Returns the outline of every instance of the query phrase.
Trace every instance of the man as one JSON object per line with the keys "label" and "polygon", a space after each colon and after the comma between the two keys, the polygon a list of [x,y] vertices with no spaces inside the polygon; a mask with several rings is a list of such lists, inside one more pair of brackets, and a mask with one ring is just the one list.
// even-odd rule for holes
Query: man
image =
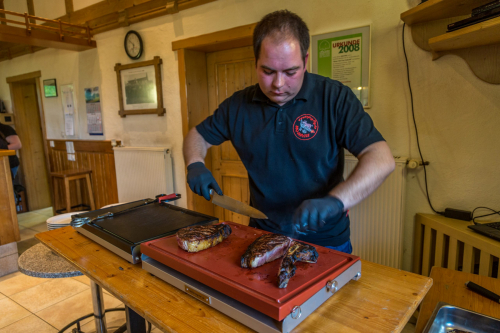
{"label": "man", "polygon": [[[20,139],[17,134],[15,130],[10,126],[5,124],[0,123],[0,149],[19,150],[22,146]],[[14,179],[17,173],[20,164],[17,155],[12,155],[14,156],[9,156],[9,162],[12,174],[12,179]]]}
{"label": "man", "polygon": [[[394,169],[395,165],[390,149],[351,90],[339,82],[306,72],[309,43],[309,31],[302,19],[289,11],[283,10],[266,15],[256,26],[253,38],[258,84],[237,92],[223,102],[213,114],[189,132],[184,141],[184,156],[188,171],[187,180],[191,190],[209,200],[210,187],[222,196],[222,191],[203,162],[207,151],[212,145],[218,145],[230,139],[248,172],[252,205],[266,214],[269,220],[251,219],[250,226],[290,236],[301,240],[351,253],[349,221],[346,211],[371,194]],[[343,148],[347,149],[359,159],[358,165],[347,180],[343,182]]]}

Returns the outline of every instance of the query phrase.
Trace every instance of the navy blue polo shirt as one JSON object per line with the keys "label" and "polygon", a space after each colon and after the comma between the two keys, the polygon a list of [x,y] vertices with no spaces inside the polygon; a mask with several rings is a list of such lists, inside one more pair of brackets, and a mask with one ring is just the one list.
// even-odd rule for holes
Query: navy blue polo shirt
{"label": "navy blue polo shirt", "polygon": [[341,83],[315,74],[305,73],[303,84],[297,96],[282,106],[270,101],[257,84],[235,93],[220,104],[215,112],[196,127],[198,131],[206,141],[212,145],[219,145],[227,140],[231,141],[248,172],[249,180],[251,205],[260,210],[268,216],[268,220],[252,219],[250,225],[272,232],[283,234],[322,246],[338,246],[349,240],[349,218],[344,213],[327,221],[324,227],[317,232],[300,235],[294,233],[292,221],[294,212],[304,200],[324,197],[338,184],[343,181],[343,147],[356,156],[369,145],[384,140],[352,91]]}

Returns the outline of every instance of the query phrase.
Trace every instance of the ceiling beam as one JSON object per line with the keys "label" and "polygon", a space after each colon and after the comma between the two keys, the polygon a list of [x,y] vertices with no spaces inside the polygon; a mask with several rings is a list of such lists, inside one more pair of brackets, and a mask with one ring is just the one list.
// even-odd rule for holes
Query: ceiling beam
{"label": "ceiling beam", "polygon": [[[27,4],[28,12],[29,15],[35,15],[34,4],[34,0],[27,0]],[[35,19],[30,19],[30,23],[34,23],[36,22]]]}
{"label": "ceiling beam", "polygon": [[65,3],[66,13],[69,14],[74,12],[73,1],[74,0],[65,0]]}
{"label": "ceiling beam", "polygon": [[[0,9],[5,9],[4,6],[4,0],[0,0]],[[4,13],[0,13],[0,17],[5,18],[5,14]],[[6,25],[6,22],[2,22],[4,21],[0,22],[1,24]]]}
{"label": "ceiling beam", "polygon": [[[124,24],[124,17],[126,17],[128,25],[169,14],[170,8],[166,7],[174,0],[106,0],[70,13],[58,18],[65,22],[76,24],[89,24],[90,28],[93,29],[93,34],[100,33],[118,28]],[[212,2],[217,0],[177,0],[177,9],[180,11]]]}
{"label": "ceiling beam", "polygon": [[[218,0],[110,0],[102,1],[90,6],[74,11],[73,0],[65,0],[66,14],[58,19],[67,23],[88,25],[92,30],[92,35],[147,20],[184,10],[212,2]],[[0,61],[37,51],[51,46],[45,45],[41,46],[33,42],[27,43],[34,48],[32,49],[28,46],[20,45],[21,39],[14,38],[10,37],[4,39],[0,38],[0,42],[3,41],[16,43],[16,46],[6,47],[5,44],[0,44]],[[28,5],[28,11],[34,1],[32,0],[26,0]],[[32,41],[32,39],[26,36],[25,29],[23,38]],[[0,8],[3,8],[3,4],[4,0],[0,0]],[[44,24],[45,25],[57,27],[50,23]],[[0,27],[9,27],[5,25],[0,25]]]}

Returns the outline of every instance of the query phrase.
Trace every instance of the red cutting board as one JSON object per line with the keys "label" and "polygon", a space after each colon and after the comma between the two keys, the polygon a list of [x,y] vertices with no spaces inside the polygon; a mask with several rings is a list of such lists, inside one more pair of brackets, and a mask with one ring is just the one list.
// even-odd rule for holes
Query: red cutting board
{"label": "red cutting board", "polygon": [[302,304],[322,288],[325,288],[326,284],[359,260],[359,257],[332,250],[321,246],[314,245],[320,255],[316,264],[300,262],[296,263],[296,274],[290,280],[286,288],[279,289],[277,276],[282,258],[253,269],[247,269],[240,266],[241,258],[250,244],[260,236],[269,232],[230,222],[223,222],[231,227],[232,231],[231,235],[221,243],[211,248],[195,253],[189,253],[180,248],[174,235],[147,242],[141,244],[141,252],[146,255],[208,286],[233,298],[279,321],[283,320],[292,310],[294,306]]}

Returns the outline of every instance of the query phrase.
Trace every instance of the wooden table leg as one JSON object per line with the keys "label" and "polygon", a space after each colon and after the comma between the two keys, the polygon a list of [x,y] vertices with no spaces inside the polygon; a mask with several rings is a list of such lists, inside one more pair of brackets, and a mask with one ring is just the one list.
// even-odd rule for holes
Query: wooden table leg
{"label": "wooden table leg", "polygon": [[53,194],[54,198],[53,203],[53,214],[54,216],[58,214],[57,213],[56,211],[57,209],[57,205],[59,201],[59,193],[57,184],[56,179],[57,179],[56,177],[52,177],[53,189]]}
{"label": "wooden table leg", "polygon": [[95,206],[93,194],[92,186],[89,173],[84,176],[86,177],[87,187],[89,195],[91,210],[95,210]]}
{"label": "wooden table leg", "polygon": [[81,178],[75,179],[76,187],[77,204],[79,205],[83,204],[82,200],[81,189],[80,183],[83,178],[82,176]]}
{"label": "wooden table leg", "polygon": [[71,208],[70,191],[69,182],[68,178],[64,178],[65,188],[66,207],[66,213],[67,213],[71,212]]}

